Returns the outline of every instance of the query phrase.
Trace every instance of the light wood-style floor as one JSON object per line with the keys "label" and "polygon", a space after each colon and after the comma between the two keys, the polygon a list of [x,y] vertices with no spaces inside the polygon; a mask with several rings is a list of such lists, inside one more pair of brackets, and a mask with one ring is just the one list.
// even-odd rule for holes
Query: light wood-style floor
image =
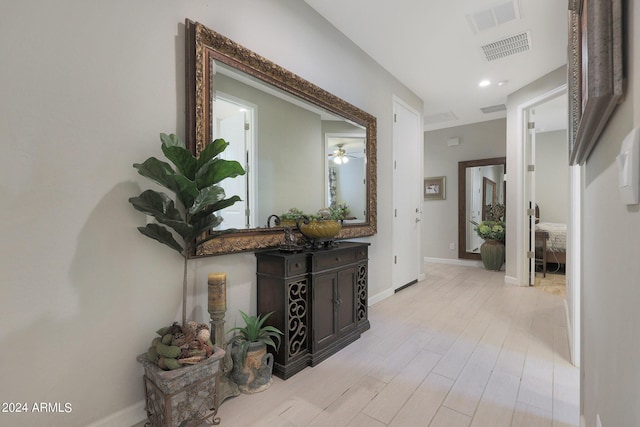
{"label": "light wood-style floor", "polygon": [[426,264],[426,279],[371,307],[369,315],[372,327],[360,339],[315,367],[306,369],[285,381],[275,378],[272,387],[265,392],[228,399],[220,407],[221,426],[331,426],[375,427],[384,426],[475,427],[526,426],[565,427],[579,425],[579,370],[570,364],[565,317],[562,298],[532,287],[524,288],[504,284],[504,274],[478,268],[436,264]]}

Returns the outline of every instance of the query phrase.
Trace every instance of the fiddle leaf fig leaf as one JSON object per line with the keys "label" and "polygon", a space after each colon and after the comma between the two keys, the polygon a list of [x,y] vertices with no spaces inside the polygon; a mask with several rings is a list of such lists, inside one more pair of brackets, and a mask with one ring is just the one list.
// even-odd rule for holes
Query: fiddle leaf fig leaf
{"label": "fiddle leaf fig leaf", "polygon": [[191,215],[197,214],[198,213],[209,206],[218,202],[225,198],[225,193],[223,188],[217,185],[211,185],[213,186],[206,187],[200,190],[200,191],[189,210]]}
{"label": "fiddle leaf fig leaf", "polygon": [[201,189],[218,183],[224,179],[236,177],[240,175],[244,175],[245,171],[239,162],[215,158],[208,162],[201,168],[198,171],[196,175],[196,182],[199,189]]}
{"label": "fiddle leaf fig leaf", "polygon": [[175,240],[171,232],[164,227],[157,224],[152,223],[147,225],[144,227],[138,227],[138,230],[144,235],[166,245],[171,248],[175,250],[183,256],[183,249],[181,245]]}
{"label": "fiddle leaf fig leaf", "polygon": [[212,214],[208,214],[208,215],[200,217],[196,219],[192,218],[192,224],[194,228],[194,234],[199,235],[206,232],[212,232],[214,228],[218,227],[223,221],[222,217]]}
{"label": "fiddle leaf fig leaf", "polygon": [[182,220],[182,214],[176,209],[173,201],[164,193],[151,190],[147,190],[136,197],[132,197],[128,200],[134,207],[136,209],[148,215],[154,216],[161,215],[174,220]]}
{"label": "fiddle leaf fig leaf", "polygon": [[166,145],[167,146],[175,146],[179,147],[186,148],[185,144],[184,143],[178,136],[174,134],[170,134],[168,135],[164,133],[160,133],[160,137],[162,144]]}
{"label": "fiddle leaf fig leaf", "polygon": [[173,177],[174,182],[175,190],[176,195],[180,201],[186,209],[190,209],[199,194],[198,188],[195,182],[182,175],[177,175]]}
{"label": "fiddle leaf fig leaf", "polygon": [[239,196],[233,196],[228,199],[224,199],[214,204],[210,205],[196,213],[192,215],[191,219],[193,224],[201,231],[207,231],[207,227],[210,228],[216,228],[222,220],[222,217],[218,223],[212,225],[204,226],[199,224],[212,220],[209,219],[210,216],[214,216],[213,213],[231,206],[237,202],[241,200]]}
{"label": "fiddle leaf fig leaf", "polygon": [[200,169],[208,162],[223,152],[229,144],[226,140],[219,138],[221,139],[216,139],[205,147],[200,154],[198,158],[198,169]]}
{"label": "fiddle leaf fig leaf", "polygon": [[153,181],[170,190],[175,191],[175,184],[173,179],[175,172],[171,166],[171,165],[165,162],[161,161],[154,157],[150,157],[141,164],[133,164],[133,167],[137,169],[139,174]]}
{"label": "fiddle leaf fig leaf", "polygon": [[186,242],[194,238],[194,227],[186,223],[182,213],[175,207],[174,202],[165,194],[151,190],[147,190],[139,196],[130,198],[129,201],[136,209],[148,215],[152,216],[159,222],[175,230]]}
{"label": "fiddle leaf fig leaf", "polygon": [[194,180],[198,167],[197,163],[198,163],[197,159],[193,156],[189,150],[179,146],[167,146],[166,144],[162,144],[162,150],[165,155],[177,168],[179,172],[190,180]]}

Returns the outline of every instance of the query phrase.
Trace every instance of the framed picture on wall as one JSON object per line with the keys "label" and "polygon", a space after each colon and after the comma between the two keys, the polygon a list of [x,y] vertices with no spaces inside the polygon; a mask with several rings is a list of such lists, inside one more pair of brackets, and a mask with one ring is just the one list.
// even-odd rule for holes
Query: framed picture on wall
{"label": "framed picture on wall", "polygon": [[622,100],[624,88],[623,83],[622,0],[569,0],[569,41],[568,72],[570,121],[569,126],[569,161],[571,165],[584,164],[599,138],[616,105]]}
{"label": "framed picture on wall", "polygon": [[424,200],[444,200],[446,197],[446,176],[440,176],[438,177],[429,177],[424,179]]}

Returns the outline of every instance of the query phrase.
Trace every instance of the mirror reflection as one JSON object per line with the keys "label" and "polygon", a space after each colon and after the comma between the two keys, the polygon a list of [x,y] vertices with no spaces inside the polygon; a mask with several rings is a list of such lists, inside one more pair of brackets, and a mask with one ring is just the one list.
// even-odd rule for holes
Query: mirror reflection
{"label": "mirror reflection", "polygon": [[326,133],[327,161],[326,175],[328,179],[326,186],[327,192],[326,200],[329,207],[348,206],[348,211],[344,224],[364,222],[367,214],[366,199],[366,158],[365,135],[356,132],[352,135],[347,133],[340,134]]}
{"label": "mirror reflection", "polygon": [[[338,203],[348,206],[350,222],[364,222],[365,214],[366,185],[364,181],[366,162],[364,151],[365,129],[342,118],[301,100],[293,98],[287,94],[228,67],[218,61],[214,61],[212,105],[213,117],[212,128],[213,138],[223,138],[231,144],[225,152],[228,160],[236,160],[245,166],[247,173],[244,178],[222,183],[226,193],[242,195],[243,201],[221,212],[224,228],[255,228],[266,226],[269,215],[285,213],[293,207],[311,213]],[[324,156],[328,150],[333,158],[328,167]],[[330,198],[332,188],[335,194]]]}
{"label": "mirror reflection", "polygon": [[475,225],[486,219],[487,210],[496,204],[505,204],[505,188],[506,158],[500,158],[484,159],[459,162],[459,258],[480,259],[480,247],[484,240],[475,233]]}

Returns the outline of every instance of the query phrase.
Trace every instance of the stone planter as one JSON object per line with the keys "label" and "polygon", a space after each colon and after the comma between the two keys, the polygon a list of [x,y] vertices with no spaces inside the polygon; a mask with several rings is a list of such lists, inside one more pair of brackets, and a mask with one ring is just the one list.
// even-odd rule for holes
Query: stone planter
{"label": "stone planter", "polygon": [[247,394],[251,394],[263,391],[270,387],[272,382],[273,359],[273,355],[267,352],[266,345],[261,342],[251,342],[249,346],[245,360],[244,365],[240,364],[240,358],[238,354],[238,349],[235,345],[231,351],[233,362],[233,369],[231,375],[232,380],[237,384],[241,392]]}
{"label": "stone planter", "polygon": [[162,370],[155,364],[148,361],[146,353],[138,356],[136,360],[143,365],[145,373],[144,377],[146,408],[148,420],[147,425],[158,427],[197,427],[207,420],[217,425],[221,421],[216,416],[218,408],[218,380],[221,360],[225,357],[225,351],[215,346],[213,355],[200,363],[169,371]]}
{"label": "stone planter", "polygon": [[488,239],[481,245],[480,249],[481,257],[483,264],[486,269],[496,271],[500,271],[504,263],[505,257],[505,245],[501,242],[494,240]]}

